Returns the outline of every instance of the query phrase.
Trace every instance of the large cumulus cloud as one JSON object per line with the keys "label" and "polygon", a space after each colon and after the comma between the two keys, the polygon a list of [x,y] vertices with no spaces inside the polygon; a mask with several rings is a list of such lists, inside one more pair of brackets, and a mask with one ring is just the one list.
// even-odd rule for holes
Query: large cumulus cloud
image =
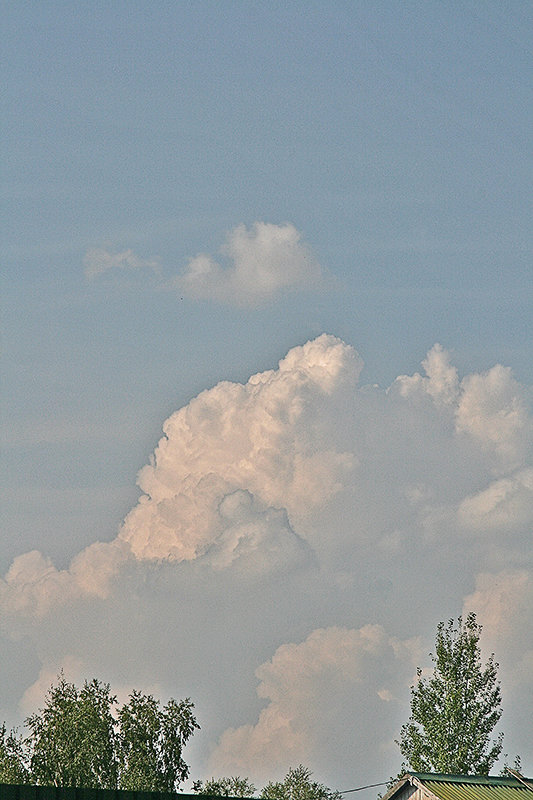
{"label": "large cumulus cloud", "polygon": [[472,609],[486,626],[486,646],[500,655],[511,738],[524,757],[533,747],[530,730],[520,712],[520,694],[531,689],[528,673],[533,645],[533,605],[531,417],[526,392],[504,366],[461,377],[444,348],[436,344],[423,361],[421,373],[398,377],[388,389],[358,385],[363,363],[353,348],[333,336],[324,335],[290,351],[276,368],[254,375],[244,384],[225,382],[203,392],[168,418],[149,464],[139,472],[140,498],[111,542],[95,541],[62,570],[36,551],[18,556],[0,583],[1,628],[12,658],[27,656],[13,698],[35,697],[43,679],[64,663],[122,685],[156,686],[169,694],[191,694],[197,703],[203,730],[194,745],[196,775],[207,769],[246,772],[260,780],[280,775],[289,763],[306,762],[332,784],[352,780],[354,757],[361,763],[361,779],[387,778],[399,766],[393,739],[407,710],[409,682],[430,646],[437,621]]}

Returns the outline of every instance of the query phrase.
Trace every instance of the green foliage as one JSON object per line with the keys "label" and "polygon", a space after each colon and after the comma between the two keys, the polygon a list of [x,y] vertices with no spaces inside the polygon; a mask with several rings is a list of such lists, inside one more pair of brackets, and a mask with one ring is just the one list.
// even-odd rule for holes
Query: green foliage
{"label": "green foliage", "polygon": [[44,785],[113,788],[117,787],[117,763],[115,753],[115,722],[111,711],[117,699],[110,694],[109,685],[101,683],[96,679],[85,683],[81,690],[67,681],[61,672],[57,686],[50,687],[44,708],[26,720],[30,733],[28,740],[30,751],[30,771],[34,782]]}
{"label": "green foliage", "polygon": [[132,790],[175,791],[181,782],[188,777],[189,769],[182,756],[183,748],[195,729],[199,727],[193,714],[193,705],[189,698],[179,703],[172,699],[161,710],[159,702],[150,695],[143,695],[135,690],[130,696],[129,702],[118,711],[119,730],[118,739],[118,753],[120,768],[120,788]]}
{"label": "green foliage", "polygon": [[487,774],[502,751],[503,733],[491,742],[491,735],[501,716],[501,693],[497,675],[498,666],[492,654],[486,664],[482,666],[479,642],[482,626],[477,623],[475,614],[470,612],[465,621],[459,616],[457,628],[451,619],[446,627],[442,622],[438,625],[436,639],[436,653],[432,657],[434,668],[432,676],[424,678],[421,670],[417,669],[418,681],[411,689],[411,718],[402,728],[398,744],[405,759],[403,770],[464,774]]}
{"label": "green foliage", "polygon": [[312,773],[301,764],[296,768],[290,769],[282,782],[271,782],[266,785],[262,791],[261,798],[268,800],[341,800],[341,796],[339,792],[333,791],[323,785],[310,780]]}
{"label": "green foliage", "polygon": [[[333,791],[323,785],[311,780],[312,772],[300,764],[298,767],[289,770],[283,781],[267,783],[259,796],[265,800],[342,800],[339,792]],[[253,797],[256,791],[255,787],[247,778],[235,777],[212,778],[204,782],[196,781],[193,785],[193,791],[200,795],[216,795],[226,797]]]}
{"label": "green foliage", "polygon": [[26,764],[26,754],[23,738],[17,734],[17,731],[13,729],[8,733],[4,723],[0,728],[0,783],[15,784],[24,784],[29,782],[29,773]]}
{"label": "green foliage", "polygon": [[232,777],[212,778],[204,782],[200,781],[196,781],[193,785],[193,791],[198,794],[203,795],[213,795],[225,797],[232,797],[249,798],[255,795],[256,788],[247,778],[243,778],[239,776],[230,776]]}
{"label": "green foliage", "polygon": [[500,771],[500,776],[506,777],[510,774],[509,770],[511,769],[519,773],[521,773],[522,768],[520,755],[516,754],[511,768],[509,765],[508,760],[509,757],[507,753],[502,756],[504,762],[502,768]]}
{"label": "green foliage", "polygon": [[128,703],[117,709],[116,697],[110,694],[110,686],[95,679],[86,682],[80,690],[60,673],[57,684],[49,688],[44,707],[25,721],[30,734],[24,739],[12,731],[8,735],[4,724],[0,729],[0,783],[29,783],[66,787],[174,791],[188,775],[189,769],[182,756],[184,746],[198,725],[193,713],[194,706],[188,698],[178,703],[172,699],[161,709],[159,701],[148,695],[135,691],[130,695]]}

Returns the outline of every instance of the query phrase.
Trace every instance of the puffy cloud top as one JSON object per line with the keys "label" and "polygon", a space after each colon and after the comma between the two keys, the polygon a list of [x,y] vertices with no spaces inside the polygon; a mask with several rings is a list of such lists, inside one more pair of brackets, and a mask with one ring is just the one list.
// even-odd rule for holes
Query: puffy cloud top
{"label": "puffy cloud top", "polygon": [[120,537],[129,543],[137,558],[193,559],[207,549],[225,526],[220,514],[220,503],[224,496],[238,489],[246,489],[266,506],[288,509],[289,514],[306,512],[322,504],[340,489],[353,463],[351,453],[334,450],[323,424],[323,411],[330,395],[355,379],[363,364],[352,349],[333,336],[325,335],[293,350],[279,363],[279,369],[253,375],[245,385],[223,382],[204,392],[170,417],[164,425],[165,436],[160,440],[151,463],[140,471],[138,482],[145,495],[126,519]]}

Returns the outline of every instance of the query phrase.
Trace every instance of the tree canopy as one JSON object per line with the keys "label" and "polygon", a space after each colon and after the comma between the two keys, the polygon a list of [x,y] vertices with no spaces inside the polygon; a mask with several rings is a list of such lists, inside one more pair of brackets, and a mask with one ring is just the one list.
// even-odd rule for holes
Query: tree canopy
{"label": "tree canopy", "polygon": [[253,797],[256,791],[255,787],[248,778],[237,776],[229,776],[231,777],[212,778],[205,781],[195,781],[193,785],[193,791],[200,795],[212,795],[224,797],[235,797],[246,798]]}
{"label": "tree canopy", "polygon": [[[259,796],[264,800],[341,800],[341,794],[328,788],[324,785],[311,780],[312,772],[301,764],[297,768],[290,768],[282,782],[270,782],[264,787]],[[193,785],[193,791],[201,795],[216,795],[230,797],[253,797],[256,791],[255,786],[246,778],[236,776],[230,777],[212,778],[204,782],[196,781]]]}
{"label": "tree canopy", "polygon": [[23,784],[29,782],[29,774],[25,765],[24,752],[24,742],[22,738],[16,730],[12,730],[8,733],[4,722],[0,728],[0,782]]}
{"label": "tree canopy", "polygon": [[60,673],[57,683],[51,686],[46,696],[44,707],[26,719],[28,734],[25,738],[12,731],[8,734],[4,725],[0,730],[0,782],[94,788],[175,791],[188,775],[189,769],[183,758],[183,748],[198,726],[193,711],[194,707],[189,698],[178,702],[171,698],[164,707],[152,696],[135,691],[130,694],[128,702],[120,708],[108,685],[95,678],[78,688]]}
{"label": "tree canopy", "polygon": [[26,724],[29,729],[27,744],[29,748],[29,770],[33,779],[37,784],[73,787],[115,788],[117,784],[117,763],[115,749],[115,722],[111,710],[117,699],[110,694],[110,686],[93,679],[79,689],[61,674],[57,684],[49,689],[44,708],[27,718]]}
{"label": "tree canopy", "polygon": [[341,796],[339,792],[330,789],[324,785],[311,780],[312,772],[302,765],[289,770],[283,781],[279,782],[271,782],[266,785],[261,793],[261,798],[268,800],[341,800]]}
{"label": "tree canopy", "polygon": [[182,756],[183,748],[195,729],[199,727],[193,713],[194,706],[188,698],[178,703],[172,699],[161,709],[159,702],[151,696],[135,691],[130,695],[129,702],[118,711],[119,730],[118,735],[118,752],[120,783],[120,788],[132,790],[140,790],[148,788],[155,791],[175,791],[181,782],[189,776],[189,768]]}
{"label": "tree canopy", "polygon": [[467,774],[487,774],[501,753],[503,745],[502,732],[491,742],[491,736],[502,714],[500,685],[497,679],[498,666],[493,653],[483,667],[479,643],[482,626],[478,624],[474,612],[465,618],[459,617],[456,625],[453,619],[446,625],[442,622],[438,625],[436,637],[433,675],[423,678],[421,668],[417,669],[418,681],[411,689],[411,717],[402,727],[398,743],[405,760],[403,768],[416,771]]}

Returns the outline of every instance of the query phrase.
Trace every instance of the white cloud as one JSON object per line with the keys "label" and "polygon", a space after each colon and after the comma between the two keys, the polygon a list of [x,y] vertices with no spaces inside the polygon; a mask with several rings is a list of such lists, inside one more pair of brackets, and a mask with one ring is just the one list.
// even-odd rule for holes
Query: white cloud
{"label": "white cloud", "polygon": [[[60,661],[53,660],[43,665],[36,680],[24,691],[19,703],[19,709],[26,717],[42,707],[46,701],[47,694],[52,685],[57,685],[58,676],[62,672],[67,680],[81,687],[88,676],[87,664],[79,658],[67,655],[62,657]],[[122,705],[127,702],[130,694],[137,687],[132,685],[117,685],[115,682],[111,688],[111,693],[116,697],[118,706]],[[144,686],[145,692],[156,697],[162,697],[161,687],[157,684]],[[100,680],[105,681],[102,676],[98,676]]]}
{"label": "white cloud", "polygon": [[[301,233],[290,223],[278,225],[256,221],[249,229],[242,223],[227,234],[225,242],[219,251],[222,263],[207,254],[200,254],[191,259],[181,274],[172,278],[170,283],[160,280],[160,286],[171,286],[192,299],[205,299],[242,307],[254,307],[269,301],[287,290],[313,288],[322,282],[322,270],[308,245],[303,241]],[[103,248],[90,248],[83,259],[86,279],[92,280],[111,270],[136,271],[147,269],[160,273],[160,265],[158,259],[143,259],[130,249],[115,253]]]}
{"label": "white cloud", "polygon": [[148,268],[155,271],[159,271],[159,264],[157,260],[149,260],[143,259],[138,256],[130,249],[117,253],[112,253],[103,248],[90,248],[83,259],[85,276],[89,279],[93,279],[112,269],[135,270]]}
{"label": "white cloud", "polygon": [[437,404],[448,405],[455,403],[459,393],[459,383],[457,369],[450,364],[450,354],[437,343],[429,352],[426,358],[422,362],[425,372],[426,378],[417,373],[412,376],[398,376],[396,384],[402,396],[410,396],[419,393],[427,393]]}
{"label": "white cloud", "polygon": [[[46,677],[65,661],[120,686],[160,686],[163,693],[192,696],[197,701],[202,726],[196,771],[205,769],[212,748],[211,768],[278,775],[289,765],[303,761],[336,786],[353,760],[354,748],[369,780],[388,763],[385,778],[400,765],[393,741],[408,705],[408,686],[417,664],[431,648],[430,636],[439,620],[458,614],[462,604],[478,612],[505,670],[518,738],[528,743],[532,734],[520,715],[519,692],[530,688],[533,550],[532,545],[531,423],[524,390],[503,367],[460,379],[447,351],[436,345],[423,362],[424,375],[400,376],[388,390],[358,385],[363,362],[353,348],[333,336],[325,335],[292,349],[275,368],[251,376],[245,384],[222,382],[193,399],[164,422],[164,434],[137,480],[143,494],[111,542],[94,542],[61,570],[38,551],[17,556],[0,585],[0,625],[16,646],[32,647]],[[264,708],[258,705],[253,674],[257,671]],[[38,669],[18,695],[40,678]]]}
{"label": "white cloud", "polygon": [[239,489],[248,491],[266,506],[288,509],[289,515],[309,513],[335,495],[347,480],[354,463],[353,454],[332,447],[331,420],[325,426],[322,413],[333,391],[342,391],[346,382],[351,386],[363,364],[353,350],[334,337],[325,335],[292,350],[279,364],[279,369],[253,375],[245,385],[223,382],[200,395],[168,419],[151,463],[140,472],[138,482],[144,493],[138,505],[126,518],[120,537],[127,541],[137,558],[169,558],[178,560],[195,558],[207,549],[226,525],[220,518],[220,504],[225,496]]}
{"label": "white cloud", "polygon": [[263,509],[248,491],[239,490],[231,494],[225,496],[219,506],[219,512],[226,525],[221,534],[207,552],[207,561],[213,569],[220,570],[242,564],[242,568],[248,576],[263,576],[270,571],[291,568],[297,563],[305,561],[309,554],[304,542],[292,531],[285,510]]}
{"label": "white cloud", "polygon": [[70,572],[57,570],[50,560],[37,551],[31,551],[15,558],[6,575],[5,580],[0,583],[0,597],[2,609],[5,616],[13,614],[24,617],[33,617],[38,619],[49,613],[57,603],[61,603],[67,598],[79,596],[81,592]]}
{"label": "white cloud", "polygon": [[532,426],[523,391],[513,376],[510,369],[500,365],[496,365],[486,373],[469,375],[464,378],[461,384],[462,391],[456,417],[457,430],[471,436],[480,443],[483,448],[494,457],[494,469],[500,473],[520,466],[531,447]]}
{"label": "white cloud", "polygon": [[[474,611],[483,626],[482,643],[487,654],[493,651],[500,668],[497,676],[501,679],[503,716],[502,720],[506,738],[505,750],[511,754],[518,753],[522,757],[525,774],[531,774],[532,767],[531,758],[533,751],[533,729],[530,722],[533,717],[533,567],[529,558],[529,563],[523,563],[519,568],[480,573],[476,576],[475,590],[464,599],[463,614]],[[531,542],[527,553],[531,556]]]}
{"label": "white cloud", "polygon": [[10,620],[14,619],[14,627],[23,625],[23,619],[38,620],[54,612],[57,607],[67,603],[71,603],[85,596],[104,598],[109,596],[113,581],[131,556],[129,546],[118,537],[110,543],[96,542],[87,547],[74,557],[68,569],[58,570],[47,557],[35,550],[16,557],[5,576],[5,580],[0,580],[0,606],[2,610],[6,627],[10,627]]}
{"label": "white cloud", "polygon": [[483,622],[485,639],[492,649],[496,649],[499,642],[508,642],[511,637],[520,636],[533,646],[533,574],[528,569],[506,570],[495,573],[481,573],[476,576],[476,587],[474,592],[464,599],[463,613],[474,611]]}
{"label": "white cloud", "polygon": [[528,468],[517,472],[507,477],[494,481],[486,488],[464,499],[459,508],[459,516],[461,523],[467,527],[479,530],[494,529],[499,529],[502,533],[524,525],[533,527],[533,468]]}
{"label": "white cloud", "polygon": [[431,349],[423,363],[426,377],[416,373],[412,376],[398,376],[390,391],[397,391],[404,397],[415,402],[420,402],[431,398],[435,405],[454,413],[456,433],[467,436],[480,446],[488,458],[487,462],[494,473],[501,474],[520,467],[531,450],[533,428],[524,390],[513,377],[510,369],[497,364],[487,372],[467,375],[459,382],[457,369],[450,364],[449,354],[438,344]]}
{"label": "white cloud", "polygon": [[[270,661],[263,664],[255,671],[260,683],[257,690],[259,696],[268,701],[256,724],[229,729],[224,732],[210,758],[208,768],[213,774],[250,774],[257,782],[262,782],[298,763],[312,762],[322,771],[333,754],[357,752],[368,735],[367,725],[358,723],[363,707],[368,715],[383,718],[383,706],[394,701],[399,689],[404,691],[413,670],[413,657],[418,654],[418,642],[400,643],[388,636],[380,625],[367,625],[359,629],[333,627],[314,630],[303,642],[286,644],[279,647]],[[373,745],[378,751],[386,746],[388,737],[395,733],[390,722],[381,733],[382,740],[374,739]]]}
{"label": "white cloud", "polygon": [[85,677],[84,670],[84,666],[80,659],[67,656],[62,659],[60,663],[48,664],[42,667],[37,678],[34,683],[27,688],[22,697],[19,704],[20,710],[27,716],[33,713],[39,708],[43,708],[47,693],[51,686],[56,683],[59,672],[63,670],[67,680],[75,682],[79,685],[83,683]]}
{"label": "white cloud", "polygon": [[255,306],[265,302],[286,289],[310,287],[321,279],[321,268],[296,228],[290,223],[278,225],[256,221],[249,230],[243,225],[239,225],[228,234],[225,244],[220,248],[220,255],[228,261],[227,266],[223,266],[210,255],[201,254],[191,259],[182,275],[176,280],[176,284],[183,293],[194,299],[206,299],[239,306]]}
{"label": "white cloud", "polygon": [[339,492],[353,465],[352,454],[335,450],[320,417],[323,405],[335,389],[353,383],[363,365],[352,349],[334,337],[325,335],[291,351],[277,369],[252,376],[246,385],[222,383],[206,391],[168,419],[151,464],[140,471],[138,483],[145,494],[127,516],[117,538],[111,543],[95,542],[74,558],[68,570],[57,570],[49,560],[36,551],[17,557],[0,586],[4,607],[17,615],[41,617],[59,603],[69,602],[83,595],[107,597],[117,574],[133,556],[137,560],[192,560],[204,555],[213,568],[241,564],[244,557],[249,569],[266,570],[309,558],[309,550],[292,529],[286,514],[306,514]]}

